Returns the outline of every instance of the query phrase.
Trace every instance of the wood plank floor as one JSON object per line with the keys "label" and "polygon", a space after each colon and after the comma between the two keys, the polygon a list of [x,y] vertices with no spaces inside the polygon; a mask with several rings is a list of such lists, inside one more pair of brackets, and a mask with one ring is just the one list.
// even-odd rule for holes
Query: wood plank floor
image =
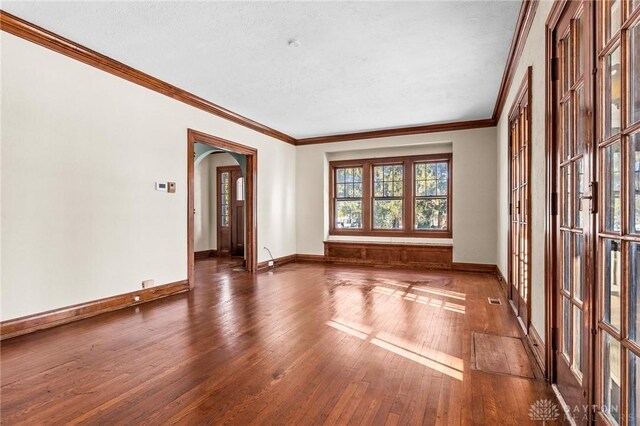
{"label": "wood plank floor", "polygon": [[501,306],[487,304],[487,297],[503,297],[497,279],[487,274],[418,271],[315,264],[290,264],[256,276],[231,270],[212,258],[196,262],[196,289],[192,292],[2,342],[1,354],[1,424],[266,424],[310,425],[315,424],[529,424],[529,406],[538,399],[555,400],[548,384],[543,381],[471,370],[472,332],[518,337],[518,326],[506,303]]}

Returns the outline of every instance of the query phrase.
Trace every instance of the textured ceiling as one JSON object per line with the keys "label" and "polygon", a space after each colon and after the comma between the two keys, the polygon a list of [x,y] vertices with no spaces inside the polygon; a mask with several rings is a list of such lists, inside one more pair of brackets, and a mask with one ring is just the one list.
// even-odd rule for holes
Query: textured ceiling
{"label": "textured ceiling", "polygon": [[[492,114],[520,7],[521,1],[334,2],[17,2],[3,1],[1,9],[247,117],[297,138],[435,123],[489,118]],[[299,47],[290,47],[290,40],[297,40]]]}

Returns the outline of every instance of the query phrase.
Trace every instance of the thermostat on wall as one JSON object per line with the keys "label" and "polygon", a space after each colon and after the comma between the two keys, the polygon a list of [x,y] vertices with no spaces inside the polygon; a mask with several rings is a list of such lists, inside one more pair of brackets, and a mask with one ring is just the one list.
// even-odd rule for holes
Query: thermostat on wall
{"label": "thermostat on wall", "polygon": [[175,183],[176,182],[157,182],[156,181],[155,186],[156,191],[175,193],[176,188]]}

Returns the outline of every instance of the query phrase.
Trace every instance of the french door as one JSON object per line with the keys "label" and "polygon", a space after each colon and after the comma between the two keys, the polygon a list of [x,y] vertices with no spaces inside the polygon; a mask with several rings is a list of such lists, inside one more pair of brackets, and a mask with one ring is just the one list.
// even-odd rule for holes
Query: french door
{"label": "french door", "polygon": [[[555,112],[555,149],[558,216],[555,257],[556,271],[554,328],[557,339],[554,352],[555,382],[569,407],[589,407],[592,396],[592,356],[589,324],[593,317],[593,261],[594,255],[593,232],[595,224],[595,207],[596,185],[593,178],[593,120],[589,119],[592,108],[593,86],[592,70],[593,64],[590,40],[593,20],[592,1],[568,2],[553,33],[553,51],[555,63],[553,99]],[[581,410],[575,419],[579,424],[589,420],[590,410]]]}
{"label": "french door", "polygon": [[509,124],[510,192],[510,227],[509,250],[510,255],[509,270],[509,297],[512,308],[522,324],[524,331],[528,333],[530,317],[530,295],[529,287],[531,270],[530,265],[531,230],[530,225],[530,175],[531,153],[530,93],[531,67],[529,67],[524,81],[521,86],[509,116]]}
{"label": "french door", "polygon": [[598,116],[598,155],[600,190],[600,215],[598,225],[598,260],[597,291],[598,304],[597,337],[597,380],[596,391],[597,423],[628,425],[640,425],[640,320],[638,313],[640,302],[640,63],[640,1],[598,1]]}

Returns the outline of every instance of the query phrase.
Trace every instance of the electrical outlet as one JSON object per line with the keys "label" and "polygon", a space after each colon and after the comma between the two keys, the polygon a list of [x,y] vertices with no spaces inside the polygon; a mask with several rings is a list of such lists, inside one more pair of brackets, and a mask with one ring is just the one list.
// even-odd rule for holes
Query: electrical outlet
{"label": "electrical outlet", "polygon": [[273,260],[269,260],[268,262],[268,266],[271,267],[275,266],[274,265],[274,261]]}
{"label": "electrical outlet", "polygon": [[142,288],[145,289],[150,288],[148,287],[153,287],[155,284],[153,279],[148,279],[150,280],[144,280],[142,283]]}

